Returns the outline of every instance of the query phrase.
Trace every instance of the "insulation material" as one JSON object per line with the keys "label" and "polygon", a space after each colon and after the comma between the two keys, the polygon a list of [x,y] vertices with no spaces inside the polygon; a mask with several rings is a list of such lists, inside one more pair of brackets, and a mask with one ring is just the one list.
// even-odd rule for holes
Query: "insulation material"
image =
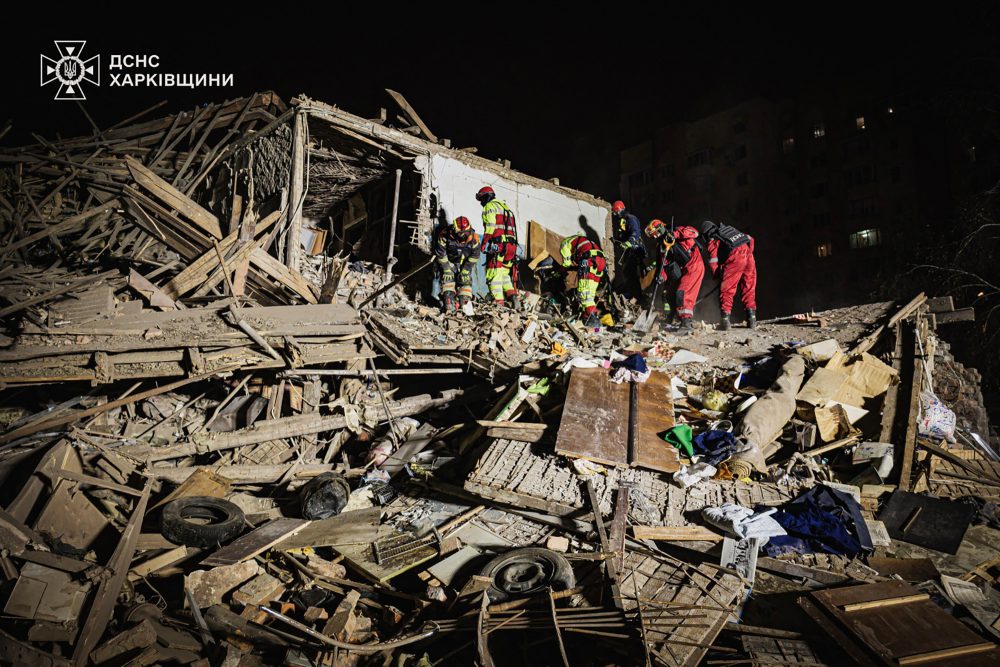
{"label": "insulation material", "polygon": [[835,354],[842,352],[841,345],[833,338],[800,347],[796,351],[808,360],[818,363],[826,362],[833,358]]}
{"label": "insulation material", "polygon": [[746,440],[753,448],[755,456],[744,453],[736,458],[748,461],[759,470],[765,469],[762,450],[779,436],[782,430],[795,413],[796,403],[796,395],[802,383],[805,371],[805,359],[798,355],[793,355],[784,363],[781,373],[775,382],[762,397],[749,408],[740,426],[739,437]]}

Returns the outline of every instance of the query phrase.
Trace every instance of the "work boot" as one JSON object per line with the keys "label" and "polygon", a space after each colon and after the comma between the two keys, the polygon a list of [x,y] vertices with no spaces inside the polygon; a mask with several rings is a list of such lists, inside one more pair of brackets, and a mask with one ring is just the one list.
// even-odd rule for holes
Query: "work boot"
{"label": "work boot", "polygon": [[518,293],[514,293],[507,296],[506,299],[508,304],[512,310],[516,311],[520,311],[520,297]]}
{"label": "work boot", "polygon": [[689,335],[693,333],[693,325],[692,318],[681,318],[679,326],[676,332],[678,336],[679,335]]}
{"label": "work boot", "polygon": [[454,294],[450,292],[443,293],[443,311],[446,315],[458,311],[455,303]]}
{"label": "work boot", "polygon": [[749,329],[756,329],[757,325],[757,321],[756,314],[755,310],[747,310],[747,325]]}
{"label": "work boot", "polygon": [[719,331],[727,331],[731,328],[730,313],[726,312],[723,312],[721,321],[718,327]]}
{"label": "work boot", "polygon": [[584,326],[588,328],[598,328],[601,324],[596,312],[591,312],[586,318],[584,322]]}

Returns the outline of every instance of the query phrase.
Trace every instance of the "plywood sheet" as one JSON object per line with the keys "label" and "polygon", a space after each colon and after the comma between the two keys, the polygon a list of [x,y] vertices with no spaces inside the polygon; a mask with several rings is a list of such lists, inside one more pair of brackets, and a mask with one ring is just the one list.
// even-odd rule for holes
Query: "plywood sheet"
{"label": "plywood sheet", "polygon": [[[627,466],[630,405],[630,383],[614,384],[606,369],[577,369],[572,370],[569,387],[556,444],[556,453],[616,466]],[[648,381],[638,385],[637,437],[636,442],[637,466],[665,472],[673,472],[679,468],[678,452],[662,440],[661,434],[674,425],[669,374],[653,372]]]}
{"label": "plywood sheet", "polygon": [[[984,645],[982,638],[928,599],[876,607],[857,611],[844,611],[844,605],[903,598],[918,594],[918,590],[898,580],[878,583],[824,590],[811,593],[809,598],[835,626],[887,664],[896,664],[938,651],[955,650]],[[928,661],[921,664],[977,665],[1000,665],[1000,653],[994,645],[986,652],[954,656],[949,658]]]}

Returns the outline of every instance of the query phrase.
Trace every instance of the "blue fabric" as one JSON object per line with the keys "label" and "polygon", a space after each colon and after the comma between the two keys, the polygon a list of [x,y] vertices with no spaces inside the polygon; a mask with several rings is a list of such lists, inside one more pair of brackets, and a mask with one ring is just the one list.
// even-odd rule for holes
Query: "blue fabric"
{"label": "blue fabric", "polygon": [[702,457],[698,460],[714,466],[734,456],[737,444],[735,436],[731,432],[720,430],[708,430],[695,436],[692,443],[694,455]]}
{"label": "blue fabric", "polygon": [[823,485],[817,485],[780,509],[771,516],[788,532],[787,536],[773,537],[764,549],[771,558],[788,553],[827,553],[854,556],[873,547],[860,507],[851,495]]}
{"label": "blue fabric", "polygon": [[613,364],[615,368],[625,368],[629,370],[641,373],[649,372],[645,359],[641,353],[634,353],[625,359],[614,364]]}

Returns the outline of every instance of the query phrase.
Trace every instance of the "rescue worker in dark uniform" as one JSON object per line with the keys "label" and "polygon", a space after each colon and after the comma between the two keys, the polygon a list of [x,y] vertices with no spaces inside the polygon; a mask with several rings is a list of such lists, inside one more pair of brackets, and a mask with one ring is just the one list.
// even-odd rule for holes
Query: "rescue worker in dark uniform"
{"label": "rescue worker in dark uniform", "polygon": [[[449,225],[440,227],[435,235],[433,249],[438,265],[443,306],[446,313],[455,312],[472,299],[472,270],[480,257],[480,237],[473,231],[471,223],[467,217],[459,216]],[[456,303],[456,283],[458,298]]]}
{"label": "rescue worker in dark uniform", "polygon": [[730,316],[737,287],[742,287],[742,301],[747,313],[747,325],[751,330],[757,327],[755,294],[756,284],[756,268],[754,256],[754,239],[749,235],[729,225],[705,220],[700,227],[701,237],[707,245],[709,266],[713,275],[721,268],[720,305],[722,316],[719,330],[728,330],[731,326]]}
{"label": "rescue worker in dark uniform", "polygon": [[502,201],[498,199],[492,187],[484,186],[478,191],[476,198],[483,207],[482,218],[484,229],[481,250],[486,256],[486,278],[491,295],[497,304],[507,303],[516,310],[520,303],[518,292],[516,288],[517,274],[517,234],[515,217],[510,208]]}
{"label": "rescue worker in dark uniform", "polygon": [[599,326],[600,322],[597,315],[596,296],[599,285],[607,266],[605,255],[599,245],[582,235],[565,237],[561,244],[560,251],[563,269],[576,269],[578,277],[576,290],[584,326],[591,327]]}
{"label": "rescue worker in dark uniform", "polygon": [[[646,228],[646,234],[651,238],[660,240],[660,244],[656,280],[658,285],[667,282],[676,285],[674,299],[675,311],[680,320],[678,333],[687,334],[693,331],[692,321],[696,302],[704,275],[704,264],[696,240],[699,234],[695,228],[684,225],[678,227],[672,232],[662,220],[654,219]],[[664,299],[664,310],[669,311],[668,299]]]}
{"label": "rescue worker in dark uniform", "polygon": [[613,203],[612,212],[613,240],[620,252],[616,274],[620,287],[621,294],[628,299],[634,298],[639,302],[642,298],[641,279],[646,260],[646,250],[641,237],[642,231],[641,224],[638,218],[626,210],[625,204],[620,200]]}

